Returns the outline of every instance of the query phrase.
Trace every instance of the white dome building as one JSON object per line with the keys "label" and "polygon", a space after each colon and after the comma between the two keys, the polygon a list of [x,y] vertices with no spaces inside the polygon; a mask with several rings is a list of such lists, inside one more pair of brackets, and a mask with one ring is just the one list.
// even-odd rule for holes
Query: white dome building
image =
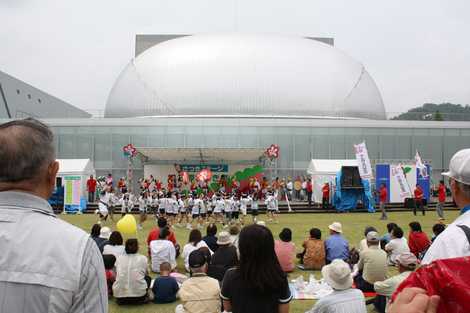
{"label": "white dome building", "polygon": [[106,106],[105,117],[170,116],[253,116],[290,117],[294,116],[385,119],[385,108],[378,88],[362,64],[356,61],[336,48],[312,39],[296,37],[269,35],[219,34],[217,35],[195,35],[177,38],[160,43],[150,48],[131,61],[118,78],[110,93]]}

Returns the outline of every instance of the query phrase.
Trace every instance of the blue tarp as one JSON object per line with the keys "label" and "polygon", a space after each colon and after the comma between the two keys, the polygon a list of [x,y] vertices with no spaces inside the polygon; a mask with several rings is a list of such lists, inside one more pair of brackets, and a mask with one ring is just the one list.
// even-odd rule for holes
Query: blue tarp
{"label": "blue tarp", "polygon": [[337,211],[344,212],[356,209],[358,202],[362,202],[363,206],[371,213],[375,212],[374,204],[369,181],[365,180],[361,180],[363,185],[364,189],[348,189],[342,190],[341,183],[341,172],[338,172],[336,176],[336,189],[335,194],[333,200],[333,204]]}

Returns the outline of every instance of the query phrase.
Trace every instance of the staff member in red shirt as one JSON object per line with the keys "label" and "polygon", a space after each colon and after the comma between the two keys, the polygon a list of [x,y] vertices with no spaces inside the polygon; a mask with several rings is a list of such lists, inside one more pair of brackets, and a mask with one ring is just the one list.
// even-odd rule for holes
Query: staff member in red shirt
{"label": "staff member in red shirt", "polygon": [[381,220],[387,220],[388,217],[387,216],[386,212],[385,205],[388,199],[388,193],[386,185],[383,182],[379,190],[379,206],[380,210],[382,213]]}
{"label": "staff member in red shirt", "polygon": [[94,179],[93,175],[90,175],[89,179],[87,181],[88,200],[89,203],[93,203],[95,200],[95,196],[97,181]]}
{"label": "staff member in red shirt", "polygon": [[417,212],[416,212],[418,208],[421,209],[423,216],[425,215],[425,210],[423,200],[424,194],[422,188],[418,185],[416,185],[416,187],[414,191],[415,204],[413,210],[414,215],[416,216],[417,214]]}
{"label": "staff member in red shirt", "polygon": [[307,182],[307,189],[306,187],[307,193],[308,203],[309,207],[311,207],[312,201],[313,187],[312,180],[310,177]]}
{"label": "staff member in red shirt", "polygon": [[322,208],[324,209],[328,209],[329,207],[330,190],[329,183],[325,183],[323,187],[322,188]]}
{"label": "staff member in red shirt", "polygon": [[437,213],[440,219],[444,219],[444,216],[443,209],[446,198],[446,189],[445,184],[443,180],[441,180],[438,189],[438,203],[436,207]]}

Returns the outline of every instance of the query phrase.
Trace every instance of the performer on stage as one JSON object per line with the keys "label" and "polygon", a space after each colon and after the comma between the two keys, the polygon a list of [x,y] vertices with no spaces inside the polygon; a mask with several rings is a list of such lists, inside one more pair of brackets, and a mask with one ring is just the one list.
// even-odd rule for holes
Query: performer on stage
{"label": "performer on stage", "polygon": [[241,198],[240,201],[240,205],[241,217],[240,221],[242,225],[244,225],[246,214],[247,216],[247,212],[248,206],[252,201],[251,197],[244,193],[243,193]]}
{"label": "performer on stage", "polygon": [[98,224],[100,224],[106,221],[108,216],[108,208],[110,196],[107,192],[103,190],[100,195],[99,203],[98,205],[98,209],[96,213],[99,215],[99,219]]}
{"label": "performer on stage", "polygon": [[322,188],[322,209],[326,210],[329,209],[330,201],[330,188],[329,183],[325,183],[323,187]]}
{"label": "performer on stage", "polygon": [[382,215],[380,219],[383,220],[387,220],[388,217],[387,216],[386,212],[385,205],[387,201],[388,195],[387,189],[385,184],[382,183],[379,192],[379,205]]}
{"label": "performer on stage", "polygon": [[417,213],[417,209],[420,209],[422,212],[423,217],[425,215],[424,198],[424,193],[420,185],[416,185],[416,187],[414,191],[414,203],[413,212],[416,217]]}
{"label": "performer on stage", "polygon": [[276,216],[276,201],[277,201],[273,193],[272,192],[268,192],[267,199],[266,197],[265,203],[267,207],[267,210],[268,222],[278,222]]}

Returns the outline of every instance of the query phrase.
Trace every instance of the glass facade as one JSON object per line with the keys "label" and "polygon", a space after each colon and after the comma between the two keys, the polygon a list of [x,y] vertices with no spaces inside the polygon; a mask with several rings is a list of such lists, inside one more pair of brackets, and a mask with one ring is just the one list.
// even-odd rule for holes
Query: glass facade
{"label": "glass facade", "polygon": [[[137,147],[182,148],[266,148],[272,144],[278,144],[281,150],[280,157],[272,166],[269,175],[284,176],[304,175],[311,159],[350,159],[355,157],[353,145],[365,140],[373,163],[412,160],[417,149],[425,161],[431,163],[435,180],[440,178],[439,173],[447,168],[451,156],[460,149],[470,148],[470,123],[389,121],[333,120],[230,118],[169,118],[160,117],[145,119],[102,119],[47,121],[56,135],[58,158],[91,158],[99,176],[111,172],[116,177],[126,176],[127,162],[122,153],[122,147],[130,143]],[[143,164],[141,159],[134,161],[134,178],[143,177]]]}

